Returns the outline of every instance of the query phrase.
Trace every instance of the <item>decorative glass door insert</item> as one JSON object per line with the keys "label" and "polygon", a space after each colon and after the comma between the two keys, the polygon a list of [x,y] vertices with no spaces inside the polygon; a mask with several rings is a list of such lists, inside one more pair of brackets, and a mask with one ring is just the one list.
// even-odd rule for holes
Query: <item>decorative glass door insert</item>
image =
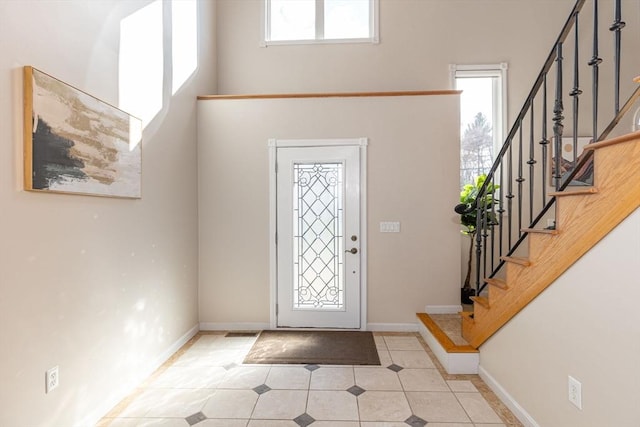
{"label": "decorative glass door insert", "polygon": [[343,202],[344,190],[343,163],[294,163],[293,171],[293,310],[311,309],[332,310],[344,310],[344,250],[343,237],[344,233]]}

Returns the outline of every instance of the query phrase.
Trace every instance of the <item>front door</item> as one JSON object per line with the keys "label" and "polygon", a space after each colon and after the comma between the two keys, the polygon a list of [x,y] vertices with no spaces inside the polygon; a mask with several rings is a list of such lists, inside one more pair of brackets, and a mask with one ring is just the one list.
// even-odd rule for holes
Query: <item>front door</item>
{"label": "front door", "polygon": [[360,328],[360,270],[361,266],[360,247],[360,146],[341,146],[281,147],[276,149],[277,235],[277,258],[276,315],[278,327]]}

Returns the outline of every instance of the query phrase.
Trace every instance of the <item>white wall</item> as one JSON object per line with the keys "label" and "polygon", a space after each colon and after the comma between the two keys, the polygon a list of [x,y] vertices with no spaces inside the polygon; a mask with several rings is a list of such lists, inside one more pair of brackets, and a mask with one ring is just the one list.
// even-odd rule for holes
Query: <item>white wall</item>
{"label": "white wall", "polygon": [[[200,0],[200,53],[198,70],[176,94],[171,96],[170,25],[170,2],[161,3],[164,15],[164,67],[153,72],[164,71],[161,111],[145,129],[143,139],[143,199],[132,200],[26,192],[22,190],[22,67],[29,64],[114,105],[119,105],[119,62],[121,21],[153,2],[148,0],[60,1],[0,0],[0,190],[0,426],[87,426],[111,407],[159,361],[173,345],[197,326],[197,243],[196,94],[215,91],[214,2]],[[45,396],[44,370],[59,365],[60,387]],[[140,93],[130,93],[137,102],[146,100]]]}
{"label": "white wall", "polygon": [[[637,404],[640,400],[638,356],[640,352],[640,325],[633,319],[640,296],[637,268],[640,263],[640,211],[636,211],[481,347],[481,366],[517,401],[539,426],[550,427],[579,426],[584,427],[601,426],[638,427]],[[568,374],[582,382],[582,412],[568,402]]]}
{"label": "white wall", "polygon": [[[368,323],[394,328],[415,327],[415,313],[424,310],[424,305],[450,305],[459,303],[459,245],[457,217],[451,208],[457,200],[458,168],[448,166],[455,164],[459,155],[458,130],[458,95],[438,96],[232,100],[204,100],[198,102],[200,259],[200,320],[204,328],[238,328],[269,324],[269,200],[268,139],[369,138],[367,169],[368,179]],[[379,233],[380,221],[401,221],[401,233]]]}

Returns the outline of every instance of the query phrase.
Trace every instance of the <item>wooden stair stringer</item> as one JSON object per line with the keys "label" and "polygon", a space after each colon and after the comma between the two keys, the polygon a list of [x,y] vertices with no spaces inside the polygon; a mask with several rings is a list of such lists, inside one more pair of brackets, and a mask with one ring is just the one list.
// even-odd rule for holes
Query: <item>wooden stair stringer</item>
{"label": "wooden stair stringer", "polygon": [[[632,144],[604,144],[595,151],[595,181],[599,192],[561,197],[557,199],[557,215],[559,228],[562,232],[545,241],[543,248],[538,247],[530,266],[508,269],[505,281],[509,287],[509,291],[497,301],[490,301],[490,308],[473,309],[477,312],[472,321],[463,322],[463,336],[473,347],[477,348],[550,285],[576,261],[634,211],[640,207],[640,142]],[[635,139],[627,139],[623,142],[640,140],[640,134],[635,135]]]}

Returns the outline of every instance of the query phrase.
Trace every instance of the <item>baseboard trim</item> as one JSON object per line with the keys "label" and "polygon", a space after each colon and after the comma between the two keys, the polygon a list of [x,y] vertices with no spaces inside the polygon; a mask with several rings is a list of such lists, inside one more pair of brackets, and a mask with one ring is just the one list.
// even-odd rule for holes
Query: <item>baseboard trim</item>
{"label": "baseboard trim", "polygon": [[463,309],[461,305],[428,305],[424,307],[427,314],[456,314],[462,311]]}
{"label": "baseboard trim", "polygon": [[135,390],[135,388],[145,380],[174,354],[185,344],[198,333],[200,329],[197,323],[157,357],[140,369],[138,375],[130,381],[119,391],[115,391],[115,397],[107,400],[90,414],[84,417],[82,420],[75,424],[75,427],[83,427],[95,425],[121,401]]}
{"label": "baseboard trim", "polygon": [[229,323],[207,322],[200,322],[200,330],[203,331],[256,331],[267,330],[271,329],[269,322],[235,322]]}
{"label": "baseboard trim", "polygon": [[418,323],[367,323],[367,331],[382,332],[418,332]]}
{"label": "baseboard trim", "polygon": [[511,411],[525,427],[540,427],[539,425],[513,397],[497,382],[495,378],[491,375],[481,366],[479,368],[479,375],[484,382],[489,386],[496,395]]}

